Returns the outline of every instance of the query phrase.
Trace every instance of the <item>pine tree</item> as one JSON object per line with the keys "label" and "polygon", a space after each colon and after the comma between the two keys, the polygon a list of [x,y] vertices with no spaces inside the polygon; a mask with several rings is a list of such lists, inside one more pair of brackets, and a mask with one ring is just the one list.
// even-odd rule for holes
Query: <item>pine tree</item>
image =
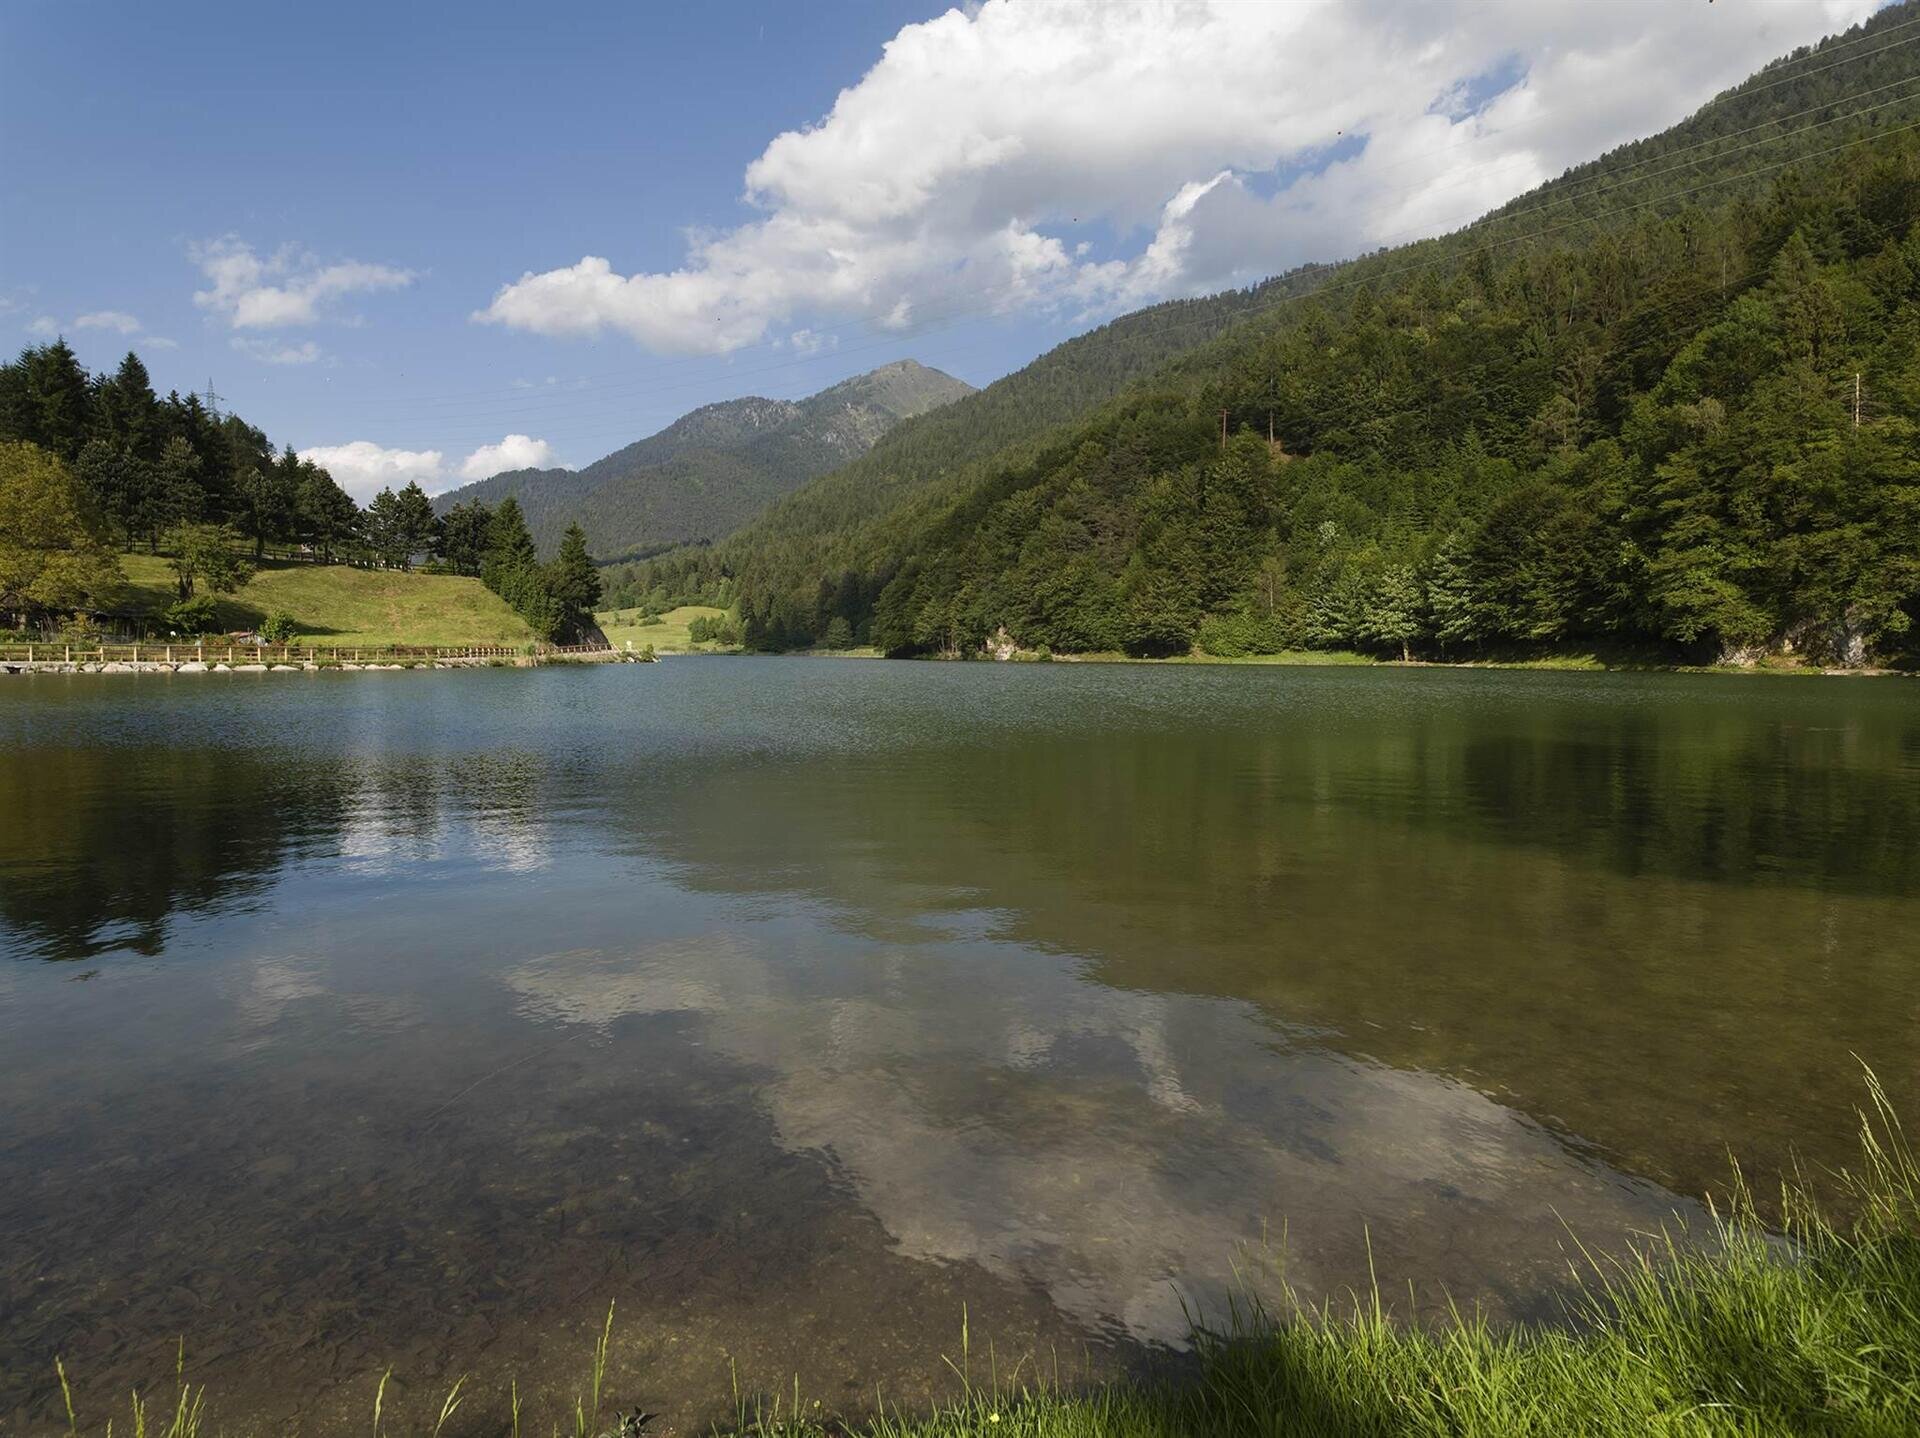
{"label": "pine tree", "polygon": [[84,444],[74,468],[76,478],[87,501],[113,536],[129,546],[137,536],[140,508],[150,481],[146,467],[127,449],[102,438],[95,438]]}
{"label": "pine tree", "polygon": [[394,496],[393,541],[402,568],[410,569],[414,555],[428,553],[434,546],[436,523],[431,501],[416,480],[410,482]]}
{"label": "pine tree", "polygon": [[93,392],[86,372],[63,338],[46,345],[24,348],[16,364],[5,366],[0,395],[0,436],[33,443],[66,462],[76,458],[90,427]]}
{"label": "pine tree", "polygon": [[296,503],[297,527],[300,538],[316,550],[321,564],[333,564],[336,549],[354,536],[360,517],[359,508],[324,468],[303,459],[300,466],[300,479]]}
{"label": "pine tree", "polygon": [[457,574],[479,576],[488,553],[492,512],[484,503],[476,498],[455,506],[441,517],[437,534],[437,553]]}
{"label": "pine tree", "polygon": [[153,511],[165,525],[199,521],[205,517],[205,494],[201,481],[203,468],[200,457],[184,437],[176,435],[165,442],[153,471]]}
{"label": "pine tree", "polygon": [[494,510],[489,524],[486,564],[504,571],[532,565],[536,562],[536,550],[517,499],[509,494]]}
{"label": "pine tree", "polygon": [[89,432],[132,452],[136,458],[150,462],[158,462],[168,436],[147,369],[136,353],[129,351],[113,375],[96,383],[90,414]]}
{"label": "pine tree", "polygon": [[547,572],[548,588],[562,612],[562,621],[569,632],[576,634],[591,624],[594,612],[602,597],[601,579],[590,558],[584,532],[577,522],[569,525],[557,555]]}
{"label": "pine tree", "polygon": [[1403,661],[1411,660],[1410,643],[1420,630],[1420,590],[1410,566],[1396,564],[1384,566],[1375,578],[1364,604],[1362,627],[1364,636],[1374,642],[1398,649]]}
{"label": "pine tree", "polygon": [[1455,651],[1479,639],[1463,539],[1458,532],[1452,532],[1433,552],[1425,567],[1423,586],[1428,628],[1443,652]]}

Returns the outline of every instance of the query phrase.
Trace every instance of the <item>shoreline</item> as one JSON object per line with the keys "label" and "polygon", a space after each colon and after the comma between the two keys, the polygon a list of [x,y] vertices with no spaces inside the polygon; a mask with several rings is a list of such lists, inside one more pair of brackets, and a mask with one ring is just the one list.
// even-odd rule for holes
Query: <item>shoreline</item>
{"label": "shoreline", "polygon": [[0,661],[0,673],[15,675],[52,674],[182,674],[297,672],[395,671],[419,669],[456,669],[498,667],[532,667],[535,662],[531,657],[520,659],[457,659],[380,662],[376,661],[235,662],[169,661]]}
{"label": "shoreline", "polygon": [[[1384,659],[1349,651],[1317,651],[1301,650],[1268,655],[1220,656],[1200,652],[1170,656],[1138,656],[1106,651],[1041,656],[1034,651],[1018,651],[1003,658],[989,654],[932,654],[908,656],[891,662],[918,663],[1063,664],[1232,667],[1367,668],[1402,670],[1493,670],[1596,674],[1686,674],[1716,676],[1764,676],[1810,678],[1918,678],[1920,670],[1873,666],[1843,668],[1812,665],[1730,665],[1643,661],[1609,661],[1587,653],[1531,659],[1413,660]],[[760,653],[743,649],[665,652],[659,657],[765,657],[840,660],[887,660],[891,657],[868,648],[849,650],[809,649]]]}
{"label": "shoreline", "polygon": [[[936,654],[913,656],[894,662],[1130,665],[1161,667],[1371,668],[1401,670],[1487,670],[1593,674],[1682,674],[1712,676],[1867,679],[1914,679],[1920,671],[1877,666],[1843,668],[1814,665],[1736,665],[1611,661],[1589,653],[1531,659],[1413,660],[1383,659],[1350,651],[1286,651],[1272,655],[1218,656],[1199,652],[1169,656],[1135,656],[1117,652],[1051,654],[1017,651],[1005,656]],[[871,649],[789,651],[763,654],[745,649],[669,650],[651,653],[613,649],[580,652],[457,654],[407,654],[408,646],[365,646],[389,657],[345,659],[282,658],[80,660],[0,658],[0,675],[169,673],[357,672],[425,669],[530,668],[558,664],[644,663],[668,659],[761,657],[827,660],[884,661],[890,657]]]}
{"label": "shoreline", "polygon": [[1788,677],[1885,678],[1915,677],[1915,671],[1876,666],[1846,668],[1811,665],[1774,665],[1692,664],[1646,660],[1610,661],[1588,653],[1530,659],[1412,660],[1383,659],[1347,651],[1290,651],[1272,655],[1220,656],[1200,653],[1178,656],[1150,657],[1103,653],[1053,656],[1048,660],[1014,659],[1005,662],[1028,662],[1279,667],[1326,667],[1463,670],[1477,669],[1600,674],[1655,673],[1746,676],[1765,675]]}
{"label": "shoreline", "polygon": [[0,659],[0,676],[103,674],[228,674],[301,673],[530,668],[562,664],[656,663],[657,657],[612,650],[578,653],[465,656],[400,656],[366,659],[285,659],[253,658],[209,661],[198,659],[144,659],[136,660]]}

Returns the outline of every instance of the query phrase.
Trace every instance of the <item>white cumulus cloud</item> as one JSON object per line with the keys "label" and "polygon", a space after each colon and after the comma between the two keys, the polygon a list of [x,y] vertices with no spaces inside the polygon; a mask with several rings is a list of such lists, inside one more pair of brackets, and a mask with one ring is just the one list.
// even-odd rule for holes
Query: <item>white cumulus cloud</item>
{"label": "white cumulus cloud", "polygon": [[135,316],[122,311],[105,310],[80,315],[73,323],[77,330],[97,329],[114,331],[123,335],[134,335],[142,332],[143,326]]}
{"label": "white cumulus cloud", "polygon": [[1612,146],[1669,125],[1769,59],[1871,14],[1878,0],[1759,0],[1744,6],[1549,3],[1545,0],[1371,0],[1347,4],[1168,0],[1092,5],[989,0],[902,29],[819,123],[776,136],[746,170],[743,199],[756,216],[728,230],[694,233],[677,269],[624,273],[598,253],[505,283],[475,319],[553,336],[621,333],[658,352],[721,353],[776,335],[806,351],[828,317],[897,329],[963,312],[1049,307],[1090,314],[1226,285],[1450,228]]}
{"label": "white cumulus cloud", "polygon": [[554,466],[553,448],[547,441],[516,433],[506,435],[499,443],[482,445],[466,457],[459,469],[460,478],[470,481],[484,479],[505,471]]}
{"label": "white cumulus cloud", "polygon": [[383,488],[398,488],[415,481],[431,493],[444,486],[443,453],[437,450],[414,451],[383,447],[363,439],[343,444],[316,446],[299,451],[300,456],[327,470],[345,490],[363,505]]}
{"label": "white cumulus cloud", "polygon": [[210,285],[194,294],[195,304],[221,317],[234,329],[267,329],[314,324],[330,301],[346,296],[401,288],[413,282],[414,272],[393,266],[349,260],[326,264],[298,246],[286,245],[263,257],[238,237],[228,236],[190,246],[189,255]]}
{"label": "white cumulus cloud", "polygon": [[235,336],[231,341],[232,348],[263,363],[278,365],[303,365],[317,362],[324,356],[317,344],[310,340],[296,343],[267,339],[255,339]]}
{"label": "white cumulus cloud", "polygon": [[[75,331],[105,331],[137,339],[143,348],[168,350],[178,348],[177,341],[146,332],[141,321],[130,313],[114,310],[102,310],[82,314],[75,318],[70,327]],[[54,338],[64,328],[54,316],[41,315],[27,326],[30,333],[41,338]]]}

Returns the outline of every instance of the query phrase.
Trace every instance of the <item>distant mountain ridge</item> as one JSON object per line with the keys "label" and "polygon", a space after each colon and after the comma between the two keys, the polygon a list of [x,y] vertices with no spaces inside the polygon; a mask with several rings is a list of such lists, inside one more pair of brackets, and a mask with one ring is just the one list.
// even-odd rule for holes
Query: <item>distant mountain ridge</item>
{"label": "distant mountain ridge", "polygon": [[561,469],[511,470],[437,496],[438,513],[473,498],[494,505],[509,495],[517,498],[540,550],[551,553],[569,523],[580,522],[598,559],[723,538],[801,485],[866,453],[894,425],[974,392],[965,382],[912,360],[901,360],[841,382],[797,402],[752,396],[701,406],[657,432],[576,471]]}

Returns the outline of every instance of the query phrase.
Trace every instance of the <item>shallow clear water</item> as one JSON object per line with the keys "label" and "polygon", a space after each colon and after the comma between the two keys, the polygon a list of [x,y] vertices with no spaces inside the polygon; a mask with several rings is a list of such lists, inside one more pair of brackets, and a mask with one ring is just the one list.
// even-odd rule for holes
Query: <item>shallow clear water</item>
{"label": "shallow clear water", "polygon": [[320,1433],[363,1424],[382,1368],[403,1414],[471,1370],[476,1417],[496,1413],[509,1374],[533,1408],[572,1394],[606,1303],[618,1303],[609,1393],[691,1425],[731,1410],[731,1379],[844,1407],[946,1391],[965,1304],[974,1347],[1076,1373],[1126,1367],[1183,1335],[1183,1305],[1208,1311],[1258,1252],[1312,1296],[1338,1295],[1376,1269],[1394,1292],[1521,1317],[1555,1314],[1572,1232],[1607,1247],[1724,1177],[1729,1147],[1758,1171],[1848,1157],[1860,1056],[1906,1101],[1920,1092],[1920,691],[1909,684],[1443,671],[874,664],[745,659],[530,671],[10,679],[0,695],[0,1432],[52,1415],[59,1353],[96,1419],[132,1385],[170,1376],[177,1338],[229,1425]]}

